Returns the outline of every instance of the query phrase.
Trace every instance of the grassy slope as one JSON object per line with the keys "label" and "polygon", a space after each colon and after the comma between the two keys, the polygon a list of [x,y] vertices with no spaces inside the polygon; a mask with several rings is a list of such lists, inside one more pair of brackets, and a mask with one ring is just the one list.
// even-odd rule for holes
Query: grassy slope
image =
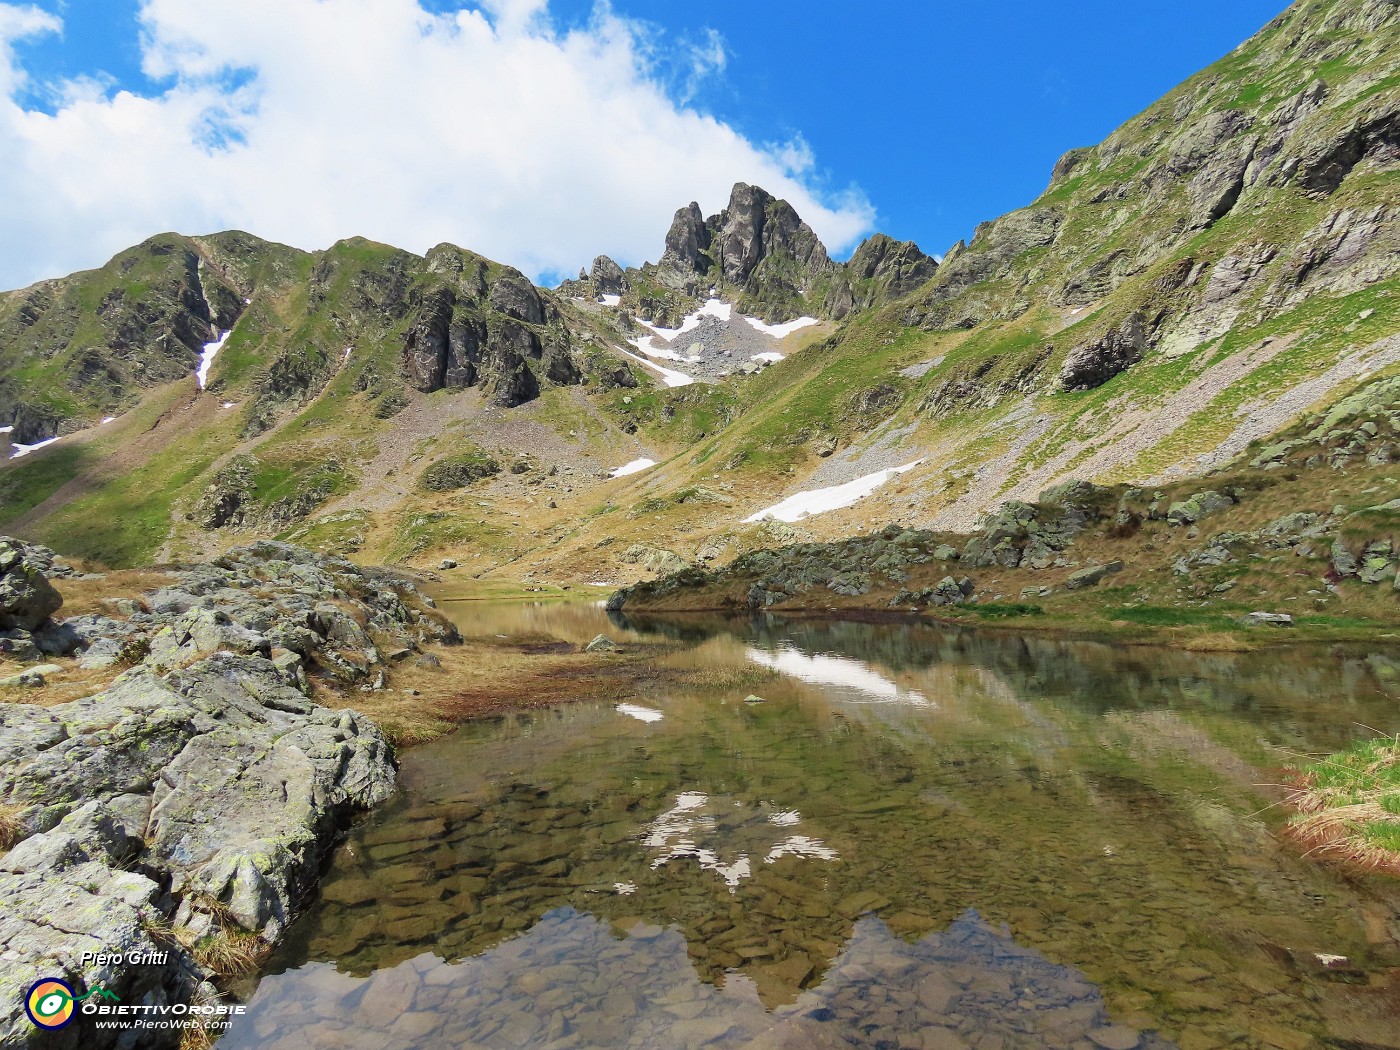
{"label": "grassy slope", "polygon": [[[715,547],[723,557],[772,540],[772,528],[739,526],[743,516],[811,482],[821,444],[835,438],[844,454],[883,441],[924,466],[855,508],[804,522],[798,533],[827,539],[885,521],[965,527],[976,513],[1011,495],[1028,496],[1060,477],[1077,474],[1103,481],[1156,480],[1216,449],[1263,402],[1274,401],[1360,349],[1400,332],[1394,277],[1351,291],[1322,288],[1294,303],[1275,293],[1285,267],[1295,264],[1299,241],[1328,216],[1396,200],[1400,177],[1394,168],[1359,167],[1330,198],[1308,197],[1289,184],[1253,186],[1225,219],[1193,233],[1182,225],[1190,205],[1181,186],[1158,177],[1173,148],[1172,133],[1237,108],[1259,123],[1319,76],[1328,79],[1332,96],[1314,123],[1317,136],[1400,91],[1392,71],[1397,50],[1395,22],[1358,43],[1354,31],[1312,30],[1308,47],[1294,46],[1298,19],[1319,23],[1356,4],[1307,3],[1131,121],[1057,180],[1031,208],[991,224],[926,287],[895,306],[854,317],[829,338],[801,332],[788,345],[811,344],[766,372],[732,387],[618,390],[568,398],[555,391],[515,413],[574,437],[581,456],[640,443],[664,466],[620,482],[579,479],[556,509],[495,482],[448,498],[411,491],[394,506],[347,506],[347,500],[384,482],[382,458],[410,417],[378,418],[382,400],[398,391],[405,318],[376,313],[372,278],[399,264],[420,287],[430,280],[407,253],[356,239],[314,257],[292,252],[249,254],[233,234],[193,242],[233,284],[258,288],[214,369],[213,393],[234,402],[245,425],[272,362],[286,358],[328,379],[315,401],[277,406],[269,433],[241,441],[214,415],[190,433],[199,450],[134,481],[100,479],[64,511],[51,513],[29,530],[40,538],[67,539],[71,523],[113,516],[134,498],[144,523],[106,545],[84,536],[84,549],[130,565],[158,549],[192,553],[246,537],[205,533],[182,518],[229,453],[249,452],[263,463],[257,499],[265,505],[316,478],[328,459],[340,466],[335,513],[291,526],[284,533],[365,557],[427,562],[468,551],[474,570],[517,576],[531,570],[564,580],[640,575],[618,555],[637,542],[690,555]],[[1239,316],[1185,353],[1150,352],[1142,362],[1093,391],[1058,393],[1054,377],[1070,349],[1113,328],[1135,309],[1164,312],[1169,335],[1193,322],[1202,286],[1217,261],[1263,242],[1280,246],[1275,258],[1235,305]],[[91,459],[57,447],[0,473],[19,504],[34,504],[70,471],[100,472]],[[980,267],[1005,239],[1000,232],[1050,209],[1063,223],[1054,244],[1026,247],[966,287],[958,282],[959,267]],[[420,445],[397,470],[415,468],[420,455],[443,454],[450,427],[475,440],[480,417],[470,396],[455,397],[410,439]],[[1072,313],[1064,289],[1086,266],[1150,246],[1136,273]],[[907,326],[919,315],[980,318],[970,330]],[[564,303],[579,330],[599,332],[597,315]],[[1205,275],[1186,290],[1170,283],[1185,265]],[[1195,391],[1203,376],[1221,376],[1205,395]],[[917,378],[902,370],[929,361],[937,363]],[[1270,337],[1286,352],[1259,352]],[[174,533],[158,538],[161,515]]]}

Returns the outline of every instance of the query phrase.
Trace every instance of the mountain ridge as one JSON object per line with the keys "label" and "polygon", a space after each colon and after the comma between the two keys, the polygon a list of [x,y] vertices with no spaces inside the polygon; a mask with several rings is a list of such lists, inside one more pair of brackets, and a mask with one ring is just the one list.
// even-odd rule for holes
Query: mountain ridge
{"label": "mountain ridge", "polygon": [[[1005,499],[1026,499],[1067,478],[1152,485],[1218,468],[1306,412],[1400,366],[1396,293],[1400,33],[1390,0],[1301,0],[1245,44],[1094,145],[1065,153],[1038,201],[985,224],[937,264],[913,245],[876,234],[837,264],[795,212],[758,188],[741,184],[716,216],[680,208],[658,263],[624,269],[605,257],[556,289],[536,289],[515,270],[448,245],[421,256],[352,239],[314,256],[222,234],[202,239],[216,298],[239,316],[211,374],[209,406],[190,408],[195,462],[135,497],[155,541],[91,545],[125,558],[209,551],[257,528],[391,561],[467,553],[472,573],[534,573],[542,579],[638,579],[647,564],[724,561],[776,539],[834,539],[883,520],[919,527],[968,529]],[[173,403],[165,385],[140,388],[124,372],[124,416],[0,470],[0,490],[39,540],[121,500],[100,466],[135,418]],[[913,465],[858,502],[796,523],[744,523],[785,497]],[[260,505],[232,530],[204,530],[193,520],[232,457],[253,456],[244,490]],[[412,478],[440,460],[481,453],[502,468],[453,493],[424,492]],[[14,382],[42,375],[2,360],[0,421],[16,402]],[[302,491],[323,496],[292,521],[269,511]],[[610,469],[643,458],[658,465],[615,480]],[[187,368],[195,350],[177,338],[172,353]],[[12,297],[0,310],[0,331],[19,314]],[[162,286],[177,304],[188,276]],[[771,325],[807,316],[801,331]]]}

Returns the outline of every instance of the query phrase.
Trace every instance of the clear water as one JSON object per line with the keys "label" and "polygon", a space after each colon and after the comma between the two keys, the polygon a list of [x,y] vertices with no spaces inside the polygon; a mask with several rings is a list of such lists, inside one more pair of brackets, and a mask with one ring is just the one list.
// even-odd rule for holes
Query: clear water
{"label": "clear water", "polygon": [[1318,649],[1241,655],[1203,654],[901,625],[691,619],[612,626],[595,607],[461,604],[454,611],[466,633],[547,636],[578,643],[604,630],[619,641],[662,633],[685,644],[662,664],[691,671],[690,684],[606,704],[583,703],[483,722],[403,755],[399,795],[354,830],[336,856],[321,895],[257,983],[247,1017],[219,1043],[222,1050],[337,1048],[924,1048],[1400,1047],[1400,884],[1306,859],[1277,836],[1280,768],[1400,721],[1398,655]]}

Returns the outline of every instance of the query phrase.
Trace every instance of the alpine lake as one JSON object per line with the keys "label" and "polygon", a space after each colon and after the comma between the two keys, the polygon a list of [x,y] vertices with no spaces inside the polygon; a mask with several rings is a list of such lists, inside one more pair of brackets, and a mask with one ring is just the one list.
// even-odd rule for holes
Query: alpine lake
{"label": "alpine lake", "polygon": [[465,634],[544,635],[579,645],[604,632],[620,644],[661,635],[685,644],[661,660],[712,671],[715,684],[605,704],[585,702],[469,723],[448,737],[403,752],[397,796],[350,831],[310,908],[246,992],[249,1010],[218,1043],[220,1050],[693,1048],[1057,1048],[1400,1048],[1400,880],[1338,867],[1283,836],[1284,770],[1397,723],[1400,649],[1308,647],[1222,654],[905,624],[703,618],[622,620],[591,604],[446,603]]}

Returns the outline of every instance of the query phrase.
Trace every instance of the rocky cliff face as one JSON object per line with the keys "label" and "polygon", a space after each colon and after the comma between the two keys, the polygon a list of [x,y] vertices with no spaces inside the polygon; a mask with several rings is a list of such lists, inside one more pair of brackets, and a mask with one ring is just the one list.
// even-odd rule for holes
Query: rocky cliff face
{"label": "rocky cliff face", "polygon": [[[1398,56],[1397,6],[1388,0],[1341,3],[1299,3],[1213,68],[1195,77],[1095,147],[1072,150],[1056,164],[1048,190],[1034,205],[979,227],[970,245],[957,245],[917,304],[913,320],[928,329],[964,328],[1019,316],[1040,303],[1081,310],[1118,297],[1104,330],[1118,328],[1134,310],[1143,313],[1145,347],[1191,348],[1226,330],[1244,315],[1259,316],[1302,301],[1311,290],[1351,291],[1393,273],[1397,245],[1382,184],[1400,162],[1400,99],[1383,78]],[[1315,271],[1333,265],[1331,282]]]}
{"label": "rocky cliff face", "polygon": [[[507,408],[537,397],[542,383],[567,385],[579,382],[582,374],[573,356],[574,336],[553,296],[536,288],[513,268],[492,266],[479,257],[444,244],[429,253],[426,261],[431,277],[413,290],[409,304],[414,318],[405,339],[405,364],[410,383],[421,392],[481,385],[496,404]],[[622,279],[602,266],[600,276],[606,285]]]}

